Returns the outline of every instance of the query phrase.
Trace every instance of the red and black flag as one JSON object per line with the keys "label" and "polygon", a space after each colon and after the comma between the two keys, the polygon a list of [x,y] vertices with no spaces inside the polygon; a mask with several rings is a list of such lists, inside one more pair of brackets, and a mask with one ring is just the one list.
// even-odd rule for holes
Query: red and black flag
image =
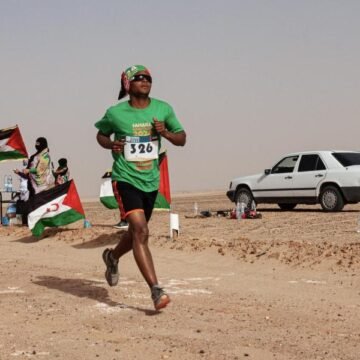
{"label": "red and black flag", "polygon": [[0,161],[9,160],[17,160],[25,158],[28,158],[28,154],[18,126],[10,127],[12,128],[0,129]]}
{"label": "red and black flag", "polygon": [[29,206],[28,225],[34,236],[40,236],[46,227],[56,227],[69,224],[86,217],[78,194],[76,188],[74,181],[71,180],[63,184],[56,186],[48,190],[39,193],[29,200]]}

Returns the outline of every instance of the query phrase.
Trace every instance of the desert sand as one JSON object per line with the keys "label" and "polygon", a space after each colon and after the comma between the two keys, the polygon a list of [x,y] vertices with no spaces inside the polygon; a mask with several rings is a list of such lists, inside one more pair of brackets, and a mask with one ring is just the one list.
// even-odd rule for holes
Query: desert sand
{"label": "desert sand", "polygon": [[99,202],[88,202],[83,204],[92,228],[83,228],[82,221],[56,229],[47,229],[41,238],[34,238],[26,227],[18,226],[0,227],[0,359],[183,359],[278,359],[284,360],[299,359],[360,360],[360,233],[356,233],[360,210],[360,205],[347,206],[341,213],[323,213],[319,206],[300,206],[292,211],[282,212],[275,206],[260,206],[261,219],[234,220],[214,216],[206,218],[193,217],[193,203],[197,202],[200,210],[209,210],[213,214],[218,210],[229,210],[232,206],[223,193],[178,194],[173,200],[173,211],[180,216],[180,235],[172,240],[169,236],[169,212],[155,212],[150,223],[150,244],[160,282],[171,295],[172,301],[167,308],[159,312],[154,312],[149,291],[130,253],[120,260],[120,281],[117,287],[109,287],[104,278],[104,265],[100,256],[105,248],[114,246],[122,232],[112,227],[118,220],[118,212],[105,209]]}

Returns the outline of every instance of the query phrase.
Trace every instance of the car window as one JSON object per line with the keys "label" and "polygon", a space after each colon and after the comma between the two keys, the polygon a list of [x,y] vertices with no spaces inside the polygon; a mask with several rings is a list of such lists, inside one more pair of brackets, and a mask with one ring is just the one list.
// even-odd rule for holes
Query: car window
{"label": "car window", "polygon": [[274,174],[285,173],[289,173],[293,172],[294,169],[297,161],[298,160],[298,156],[290,156],[292,157],[287,157],[283,159],[277,164],[274,166],[271,172]]}
{"label": "car window", "polygon": [[345,152],[343,153],[339,152],[335,152],[337,153],[332,153],[332,156],[340,162],[340,164],[344,166],[344,167],[356,165],[360,165],[360,153],[358,152]]}
{"label": "car window", "polygon": [[323,162],[319,156],[320,155],[314,154],[305,154],[307,155],[302,155],[301,158],[298,171],[301,172],[313,171],[318,170],[325,170],[326,168]]}
{"label": "car window", "polygon": [[326,170],[326,166],[325,165],[320,157],[318,157],[317,166],[316,165],[316,170]]}

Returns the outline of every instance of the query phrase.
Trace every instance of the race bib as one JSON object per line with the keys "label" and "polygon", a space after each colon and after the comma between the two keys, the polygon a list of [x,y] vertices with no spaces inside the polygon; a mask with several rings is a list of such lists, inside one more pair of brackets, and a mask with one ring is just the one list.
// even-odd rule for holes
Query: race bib
{"label": "race bib", "polygon": [[125,160],[135,162],[153,160],[158,158],[158,140],[152,140],[150,136],[126,136],[125,143],[124,152]]}

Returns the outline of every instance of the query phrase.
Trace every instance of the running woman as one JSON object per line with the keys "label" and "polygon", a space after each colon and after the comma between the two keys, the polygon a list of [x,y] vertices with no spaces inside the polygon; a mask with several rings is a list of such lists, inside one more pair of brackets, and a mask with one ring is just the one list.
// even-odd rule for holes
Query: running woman
{"label": "running woman", "polygon": [[125,70],[121,77],[121,87],[118,99],[120,100],[129,94],[129,99],[109,108],[103,117],[95,125],[98,130],[97,141],[103,148],[111,150],[113,158],[112,180],[117,182],[118,199],[125,212],[126,219],[129,224],[128,230],[123,233],[117,246],[113,249],[104,249],[103,258],[106,266],[105,277],[110,286],[115,286],[119,281],[118,262],[121,257],[132,250],[136,263],[150,289],[155,309],[159,310],[165,307],[170,301],[170,297],[159,284],[148,242],[149,234],[148,223],[151,217],[159,185],[159,168],[158,157],[163,137],[175,146],[184,146],[186,142],[186,133],[177,118],[171,106],[165,102],[149,96],[152,85],[152,78],[148,69],[141,65],[134,65]]}

